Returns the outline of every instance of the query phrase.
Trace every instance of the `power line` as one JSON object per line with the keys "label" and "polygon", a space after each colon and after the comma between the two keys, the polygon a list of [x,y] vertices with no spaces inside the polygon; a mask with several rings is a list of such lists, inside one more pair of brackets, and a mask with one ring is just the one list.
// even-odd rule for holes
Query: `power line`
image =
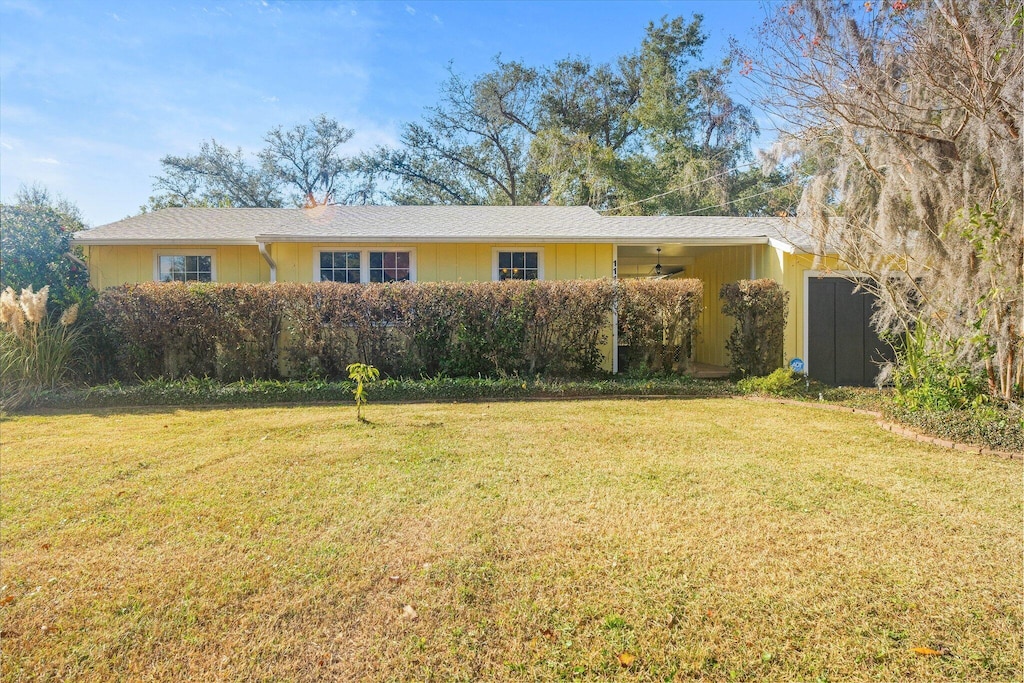
{"label": "power line", "polygon": [[730,174],[734,171],[750,167],[757,165],[757,162],[752,162],[743,164],[717,174],[683,186],[674,188],[665,192],[661,193],[639,200],[607,209],[598,211],[598,213],[602,213],[616,211],[632,206],[640,204],[672,194],[693,187],[703,184],[710,181]]}
{"label": "power line", "polygon": [[792,185],[795,183],[785,183],[752,195],[746,195],[733,200],[716,205],[709,206],[694,210],[681,215],[692,215],[692,214],[713,209],[722,208],[738,202],[757,197],[772,193],[788,185]]}

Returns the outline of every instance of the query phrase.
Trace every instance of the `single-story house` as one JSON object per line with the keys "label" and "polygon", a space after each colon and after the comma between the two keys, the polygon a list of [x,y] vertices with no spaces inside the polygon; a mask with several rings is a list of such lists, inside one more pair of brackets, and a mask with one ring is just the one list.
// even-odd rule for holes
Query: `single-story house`
{"label": "single-story house", "polygon": [[[73,242],[84,249],[94,288],[147,281],[279,282],[341,281],[345,282],[424,281],[665,277],[694,277],[704,282],[705,306],[693,361],[722,366],[729,364],[724,345],[735,321],[721,314],[718,293],[722,284],[742,279],[773,278],[791,293],[785,341],[785,360],[801,358],[812,376],[833,384],[871,384],[876,371],[871,357],[879,343],[869,324],[871,296],[856,292],[840,270],[814,270],[808,239],[791,219],[689,216],[605,217],[586,207],[534,206],[325,206],[311,209],[233,208],[167,208],[77,233]],[[617,357],[610,343],[605,357],[606,370],[617,371]]]}

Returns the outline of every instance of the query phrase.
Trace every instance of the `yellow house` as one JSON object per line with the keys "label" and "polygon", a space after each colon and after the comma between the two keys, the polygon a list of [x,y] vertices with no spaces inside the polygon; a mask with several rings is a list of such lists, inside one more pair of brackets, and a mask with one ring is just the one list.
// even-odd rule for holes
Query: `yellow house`
{"label": "yellow house", "polygon": [[[729,364],[724,345],[734,321],[721,313],[717,295],[722,284],[742,279],[773,278],[791,293],[785,340],[786,360],[801,358],[812,376],[838,384],[868,384],[873,378],[870,357],[878,343],[865,319],[870,316],[870,301],[847,284],[845,272],[813,271],[808,242],[788,219],[679,216],[649,217],[604,217],[587,207],[531,206],[328,206],[311,209],[221,208],[170,208],[129,218],[77,234],[74,241],[84,249],[94,288],[147,281],[279,282],[342,281],[346,282],[431,281],[661,277],[694,277],[704,282],[705,304],[693,361],[722,366]],[[617,359],[611,344],[606,351],[605,369],[617,371]]]}

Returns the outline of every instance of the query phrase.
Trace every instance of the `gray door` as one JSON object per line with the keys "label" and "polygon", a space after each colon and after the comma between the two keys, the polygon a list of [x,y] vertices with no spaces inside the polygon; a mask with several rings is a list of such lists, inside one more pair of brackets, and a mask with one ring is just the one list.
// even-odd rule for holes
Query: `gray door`
{"label": "gray door", "polygon": [[813,278],[809,279],[808,300],[808,340],[807,363],[810,376],[824,383],[839,386],[872,386],[876,377],[881,363],[891,357],[891,348],[879,338],[870,323],[876,297],[862,290],[854,293],[855,283],[841,278]]}

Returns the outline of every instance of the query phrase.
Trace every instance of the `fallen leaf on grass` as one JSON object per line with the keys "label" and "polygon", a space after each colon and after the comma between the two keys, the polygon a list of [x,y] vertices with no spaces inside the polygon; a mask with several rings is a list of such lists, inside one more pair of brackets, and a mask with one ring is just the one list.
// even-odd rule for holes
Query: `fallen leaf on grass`
{"label": "fallen leaf on grass", "polygon": [[42,550],[46,550],[50,549],[51,545],[50,543],[44,543],[40,546]]}
{"label": "fallen leaf on grass", "polygon": [[14,602],[15,599],[13,595],[8,595],[0,599],[0,606],[5,606]]}
{"label": "fallen leaf on grass", "polygon": [[393,575],[388,577],[390,582],[394,585],[401,585],[406,581],[405,577],[398,575]]}
{"label": "fallen leaf on grass", "polygon": [[670,614],[666,625],[668,628],[672,628],[677,623],[677,619],[675,615],[674,614]]}
{"label": "fallen leaf on grass", "polygon": [[632,654],[623,652],[616,657],[618,661],[623,667],[628,667],[636,660],[636,656]]}
{"label": "fallen leaf on grass", "polygon": [[410,605],[405,605],[403,608],[403,617],[412,620],[418,619],[418,614],[416,610]]}
{"label": "fallen leaf on grass", "polygon": [[549,629],[545,629],[541,631],[541,635],[548,639],[548,640],[552,641],[556,640],[557,637],[553,630]]}
{"label": "fallen leaf on grass", "polygon": [[910,650],[920,655],[931,656],[940,656],[946,653],[942,652],[944,651],[932,649],[927,647],[915,647]]}
{"label": "fallen leaf on grass", "polygon": [[57,633],[59,629],[55,626],[49,625],[43,625],[41,628],[41,632],[44,634],[53,634]]}

